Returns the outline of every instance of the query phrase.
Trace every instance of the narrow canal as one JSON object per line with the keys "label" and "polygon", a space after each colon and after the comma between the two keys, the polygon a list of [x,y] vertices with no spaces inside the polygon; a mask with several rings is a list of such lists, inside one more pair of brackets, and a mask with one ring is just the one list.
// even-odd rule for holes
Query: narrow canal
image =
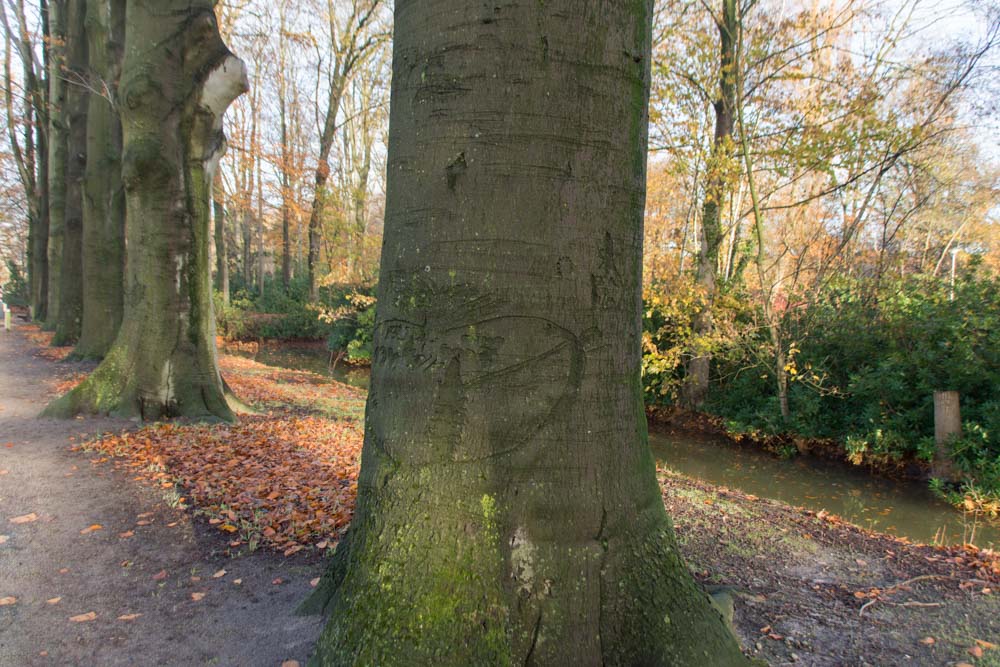
{"label": "narrow canal", "polygon": [[[1000,525],[978,523],[937,498],[920,482],[882,479],[842,465],[805,456],[784,461],[762,451],[736,445],[722,439],[681,437],[652,432],[650,436],[650,446],[655,456],[665,467],[718,486],[723,486],[817,511],[826,510],[862,527],[932,544],[960,544],[964,541],[988,548],[1000,548]],[[321,348],[288,348],[264,345],[255,357],[261,363],[319,373],[367,390],[370,371],[339,364],[331,370],[329,354]]]}

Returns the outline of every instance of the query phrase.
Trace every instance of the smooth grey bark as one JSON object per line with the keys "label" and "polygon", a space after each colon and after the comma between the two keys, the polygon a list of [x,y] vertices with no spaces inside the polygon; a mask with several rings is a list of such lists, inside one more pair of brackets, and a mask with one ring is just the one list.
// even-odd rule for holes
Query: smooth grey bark
{"label": "smooth grey bark", "polygon": [[150,420],[180,416],[195,418],[233,420],[218,369],[209,263],[210,221],[210,187],[218,161],[226,146],[221,124],[226,107],[247,88],[245,68],[220,39],[213,0],[135,0],[127,3],[125,53],[119,93],[124,138],[123,177],[126,194],[126,293],[124,317],[117,339],[101,365],[77,388],[48,407],[46,415],[66,416],[78,413],[107,413]]}
{"label": "smooth grey bark", "polygon": [[48,164],[49,218],[47,307],[45,329],[54,330],[59,317],[66,191],[67,129],[65,120],[66,88],[63,69],[65,64],[66,12],[66,0],[48,0],[48,10],[50,39],[48,43],[49,117],[48,147],[49,153]]}
{"label": "smooth grey bark", "polygon": [[680,559],[648,447],[640,378],[641,280],[652,2],[645,0],[553,0],[525,3],[470,3],[463,0],[396,1],[387,205],[371,386],[356,515],[331,569],[306,608],[331,612],[312,665],[746,665],[732,634]]}
{"label": "smooth grey bark", "polygon": [[65,45],[66,67],[62,74],[66,79],[66,104],[64,117],[67,128],[66,142],[64,226],[59,295],[59,312],[55,322],[55,335],[51,344],[58,346],[76,343],[80,334],[83,315],[83,266],[82,262],[83,242],[83,194],[87,155],[88,64],[88,49],[86,31],[86,0],[67,0],[66,7],[67,24]]}
{"label": "smooth grey bark", "polygon": [[87,116],[87,155],[83,208],[83,315],[81,333],[75,352],[77,357],[98,359],[104,357],[114,341],[121,323],[124,304],[125,198],[121,175],[122,131],[118,108],[117,93],[125,35],[125,0],[88,0],[86,21],[89,55],[89,73],[90,91]]}
{"label": "smooth grey bark", "polygon": [[704,346],[704,340],[714,329],[714,304],[717,291],[719,258],[723,237],[721,211],[730,187],[729,165],[734,151],[732,138],[735,122],[736,80],[737,0],[722,0],[721,20],[717,21],[720,49],[718,97],[713,101],[715,120],[714,142],[707,172],[706,193],[702,211],[701,240],[696,269],[696,283],[701,289],[705,301],[693,321],[693,332],[701,343],[687,364],[682,397],[685,406],[694,409],[702,408],[709,389],[711,354]]}

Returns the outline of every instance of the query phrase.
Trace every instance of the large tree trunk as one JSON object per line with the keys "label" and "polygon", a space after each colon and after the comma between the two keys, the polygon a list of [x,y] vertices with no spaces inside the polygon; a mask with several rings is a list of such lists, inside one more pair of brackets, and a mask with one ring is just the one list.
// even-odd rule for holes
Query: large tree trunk
{"label": "large tree trunk", "polygon": [[327,608],[332,616],[318,644],[314,664],[745,665],[734,638],[682,562],[662,501],[648,445],[640,379],[641,256],[652,2],[557,0],[486,5],[459,0],[396,3],[386,223],[373,370],[357,511],[339,556],[307,608]]}
{"label": "large tree trunk", "polygon": [[718,97],[713,104],[715,115],[715,129],[712,153],[709,163],[705,199],[703,204],[700,248],[697,259],[696,282],[701,290],[704,301],[693,322],[696,346],[686,368],[686,378],[682,397],[686,406],[693,409],[701,409],[708,393],[710,377],[711,354],[706,343],[714,328],[713,311],[716,293],[720,250],[724,234],[720,214],[727,192],[731,189],[729,169],[733,148],[732,138],[735,118],[735,52],[737,21],[736,0],[722,0],[722,19],[718,26],[720,41],[719,86]]}
{"label": "large tree trunk", "polygon": [[153,420],[178,416],[232,420],[217,365],[209,263],[209,214],[211,181],[225,143],[221,120],[227,106],[247,88],[244,64],[229,52],[219,35],[213,0],[158,0],[158,2],[127,2],[125,54],[120,92],[124,137],[123,170],[127,207],[127,284],[124,319],[117,340],[100,366],[78,388],[49,407],[47,414],[61,416],[82,412],[107,413]]}
{"label": "large tree trunk", "polygon": [[122,319],[124,291],[124,251],[125,199],[121,176],[122,129],[117,104],[117,88],[120,75],[125,24],[125,0],[89,0],[87,11],[91,95],[88,108],[87,157],[84,200],[83,251],[83,320],[81,334],[76,350],[77,356],[88,358],[103,358],[115,340]]}
{"label": "large tree trunk", "polygon": [[65,71],[66,0],[49,0],[48,9],[50,39],[48,43],[49,69],[49,127],[48,138],[49,218],[47,307],[45,328],[54,330],[59,317],[66,193],[67,138],[68,133],[65,118],[66,94]]}
{"label": "large tree trunk", "polygon": [[66,34],[66,70],[60,74],[67,78],[65,121],[67,125],[67,139],[65,173],[65,198],[63,240],[59,295],[59,312],[55,324],[54,345],[66,345],[75,343],[80,335],[83,313],[83,267],[82,263],[83,241],[83,192],[87,155],[88,49],[85,25],[87,0],[68,0],[66,4],[67,29]]}
{"label": "large tree trunk", "polygon": [[223,197],[221,176],[217,172],[213,185],[213,208],[214,238],[216,253],[216,264],[215,289],[222,294],[223,302],[228,305],[230,301],[228,254],[226,239],[225,220],[226,213]]}

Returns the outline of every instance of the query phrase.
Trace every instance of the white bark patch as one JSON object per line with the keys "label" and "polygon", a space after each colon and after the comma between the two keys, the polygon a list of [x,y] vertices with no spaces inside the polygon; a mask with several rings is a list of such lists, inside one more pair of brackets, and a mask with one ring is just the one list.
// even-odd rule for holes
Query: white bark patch
{"label": "white bark patch", "polygon": [[174,396],[174,385],[172,371],[172,362],[168,359],[164,365],[160,385],[160,394],[158,398],[161,404],[165,406],[170,404],[173,400]]}
{"label": "white bark patch", "polygon": [[208,75],[202,88],[201,106],[211,111],[221,125],[221,120],[226,110],[233,101],[249,88],[247,72],[243,61],[233,55],[229,55],[213,70]]}
{"label": "white bark patch", "polygon": [[176,269],[175,284],[176,293],[179,294],[181,293],[182,280],[185,266],[185,257],[182,255],[177,255],[175,258]]}
{"label": "white bark patch", "polygon": [[530,594],[534,587],[534,557],[535,547],[528,539],[526,531],[523,527],[518,527],[515,532],[511,544],[511,557],[512,575],[519,583],[519,589]]}

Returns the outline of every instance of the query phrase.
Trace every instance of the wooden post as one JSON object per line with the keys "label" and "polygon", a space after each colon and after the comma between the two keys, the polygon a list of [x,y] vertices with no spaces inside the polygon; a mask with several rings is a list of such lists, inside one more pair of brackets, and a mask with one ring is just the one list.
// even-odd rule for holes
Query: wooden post
{"label": "wooden post", "polygon": [[4,330],[8,332],[11,330],[12,324],[12,313],[6,303],[3,303],[4,326]]}
{"label": "wooden post", "polygon": [[936,454],[932,467],[932,476],[947,481],[955,481],[956,477],[953,465],[951,448],[952,442],[962,434],[962,426],[960,408],[960,397],[958,391],[936,391],[934,395],[934,411]]}

